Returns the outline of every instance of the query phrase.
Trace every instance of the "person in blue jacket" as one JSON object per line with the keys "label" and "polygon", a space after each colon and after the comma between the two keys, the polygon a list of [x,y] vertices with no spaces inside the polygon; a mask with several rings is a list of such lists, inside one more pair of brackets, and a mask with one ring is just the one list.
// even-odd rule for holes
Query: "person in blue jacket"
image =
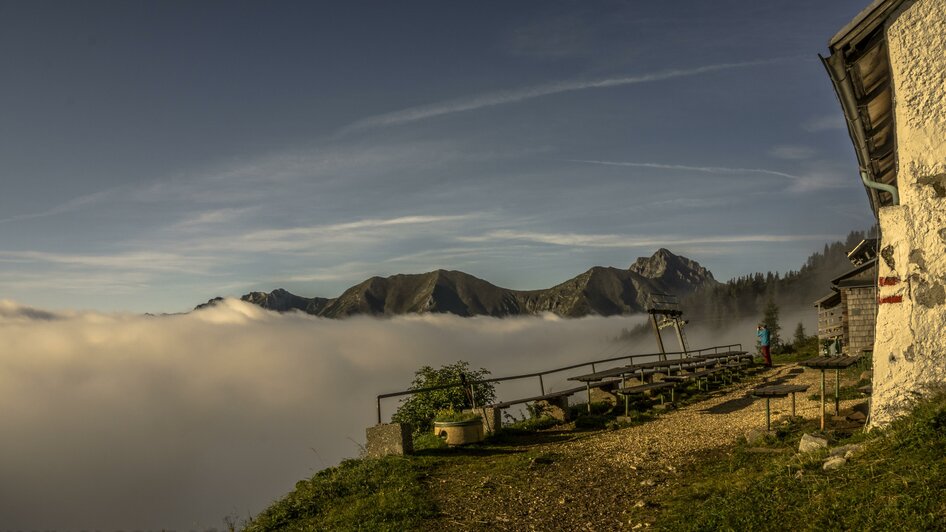
{"label": "person in blue jacket", "polygon": [[757,334],[760,345],[761,353],[765,361],[765,367],[772,367],[772,364],[770,350],[770,333],[764,323],[759,323],[757,330]]}

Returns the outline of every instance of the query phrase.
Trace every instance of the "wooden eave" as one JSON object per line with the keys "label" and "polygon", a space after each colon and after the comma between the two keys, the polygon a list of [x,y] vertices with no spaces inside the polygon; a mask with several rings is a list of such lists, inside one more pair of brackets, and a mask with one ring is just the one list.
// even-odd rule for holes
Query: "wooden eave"
{"label": "wooden eave", "polygon": [[821,298],[814,302],[813,306],[820,308],[830,308],[835,306],[841,302],[840,294],[837,288],[832,288],[833,292]]}
{"label": "wooden eave", "polygon": [[[876,0],[834,36],[829,43],[830,55],[822,60],[837,94],[858,161],[860,172],[865,172],[870,180],[897,186],[897,165],[892,85],[886,39],[884,31],[886,22],[905,0]],[[893,204],[890,193],[865,187],[875,217],[880,207]]]}
{"label": "wooden eave", "polygon": [[873,278],[867,281],[855,280],[853,278],[866,271],[876,267],[877,257],[865,262],[831,281],[832,285],[840,287],[841,286],[847,287],[862,286],[873,286],[876,281],[877,280]]}

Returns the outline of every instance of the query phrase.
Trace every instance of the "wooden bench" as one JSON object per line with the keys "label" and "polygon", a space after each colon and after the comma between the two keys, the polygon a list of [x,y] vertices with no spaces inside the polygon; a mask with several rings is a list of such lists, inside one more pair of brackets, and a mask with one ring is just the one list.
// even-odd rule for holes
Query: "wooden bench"
{"label": "wooden bench", "polygon": [[[629,416],[629,397],[636,395],[643,395],[648,392],[656,390],[661,390],[670,389],[671,393],[671,402],[675,401],[674,393],[677,383],[671,380],[669,381],[665,380],[651,383],[644,383],[636,385],[619,388],[614,393],[624,396],[625,406],[625,416]],[[664,404],[664,397],[662,393],[660,395],[661,404]]]}
{"label": "wooden bench", "polygon": [[783,398],[791,394],[792,400],[792,417],[796,416],[796,406],[795,393],[807,391],[808,385],[784,385],[774,385],[766,386],[754,389],[751,394],[756,397],[765,398],[766,402],[766,430],[769,431],[771,427],[770,418],[770,401],[772,397]]}
{"label": "wooden bench", "polygon": [[667,389],[668,387],[672,391],[676,384],[675,382],[669,381],[660,381],[658,382],[641,384],[617,389],[615,393],[626,396],[643,394],[649,391]]}
{"label": "wooden bench", "polygon": [[[514,405],[540,401],[547,401],[570,396],[576,393],[587,390],[587,386],[582,386],[560,391],[547,393],[542,395],[507,401],[496,403],[489,405],[485,405],[486,408],[494,408],[503,409]],[[603,388],[620,384],[621,380],[615,379],[613,380],[604,380],[597,383],[592,383],[588,385],[592,388]]]}

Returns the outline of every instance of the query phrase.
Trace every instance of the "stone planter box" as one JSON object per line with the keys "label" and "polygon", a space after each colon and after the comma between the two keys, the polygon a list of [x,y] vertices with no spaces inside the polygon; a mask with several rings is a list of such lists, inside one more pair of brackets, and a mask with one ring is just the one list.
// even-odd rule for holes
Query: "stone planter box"
{"label": "stone planter box", "polygon": [[434,434],[445,441],[448,445],[453,446],[461,445],[478,442],[484,439],[483,423],[481,418],[477,418],[466,421],[448,422],[434,421]]}

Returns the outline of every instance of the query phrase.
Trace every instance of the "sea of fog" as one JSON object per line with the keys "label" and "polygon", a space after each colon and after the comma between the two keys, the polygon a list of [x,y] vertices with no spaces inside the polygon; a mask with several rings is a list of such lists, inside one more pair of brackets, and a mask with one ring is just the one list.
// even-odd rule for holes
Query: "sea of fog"
{"label": "sea of fog", "polygon": [[[640,323],[643,317],[560,319],[553,316],[497,319],[437,315],[329,320],[296,313],[279,315],[236,300],[228,300],[218,306],[183,315],[153,316],[83,312],[48,312],[0,300],[0,530],[204,530],[223,527],[225,518],[246,519],[292,489],[296,481],[360,453],[366,428],[376,422],[375,395],[408,388],[416,368],[465,360],[501,376],[538,371],[622,353],[655,351],[652,337],[636,346],[614,342],[622,329]],[[755,338],[751,324],[742,324],[730,334],[716,329],[711,336],[690,331],[691,346],[741,342],[750,350]],[[537,394],[537,380],[499,385],[499,398],[508,399]],[[563,376],[546,380],[546,391],[570,387]],[[397,406],[397,398],[382,403],[386,421]],[[673,336],[667,339],[668,350],[677,347]]]}

